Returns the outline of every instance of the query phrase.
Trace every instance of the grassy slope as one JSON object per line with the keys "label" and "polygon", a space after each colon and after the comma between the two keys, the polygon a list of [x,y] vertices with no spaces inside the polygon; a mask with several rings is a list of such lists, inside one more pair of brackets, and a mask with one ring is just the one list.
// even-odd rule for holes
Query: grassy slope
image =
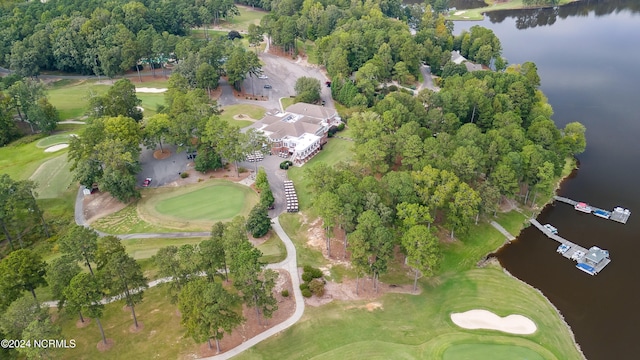
{"label": "grassy slope", "polygon": [[22,145],[11,145],[0,148],[0,173],[6,173],[16,180],[23,180],[28,179],[39,166],[47,160],[65,154],[67,150],[63,150],[52,153],[45,153],[43,149],[36,146],[36,142]]}
{"label": "grassy slope", "polygon": [[318,163],[323,162],[331,166],[336,164],[341,161],[349,161],[352,155],[350,151],[354,142],[335,138],[332,138],[317,155],[302,167],[293,167],[288,170],[288,177],[293,180],[298,194],[300,208],[303,210],[309,209],[311,202],[311,196],[308,190],[308,181],[304,175],[304,169]]}
{"label": "grassy slope", "polygon": [[42,139],[36,143],[36,146],[40,148],[46,149],[48,147],[59,144],[69,143],[70,134],[55,134]]}
{"label": "grassy slope", "polygon": [[110,85],[95,85],[95,81],[83,80],[81,81],[62,81],[56,82],[48,92],[48,97],[51,103],[58,109],[61,120],[64,120],[81,117],[87,110],[88,104],[88,95],[90,91],[94,91],[99,94],[105,93],[108,89]]}
{"label": "grassy slope", "polygon": [[[492,0],[484,0],[489,6],[480,8],[466,10],[462,13],[455,15],[458,11],[452,12],[447,16],[447,20],[483,20],[484,16],[483,13],[493,11],[517,9],[533,8],[537,8],[537,6],[532,7],[528,7],[523,4],[522,0],[513,0],[501,3],[496,3]],[[559,0],[559,6],[568,4],[580,0]]]}
{"label": "grassy slope", "polygon": [[295,103],[295,98],[291,97],[284,97],[280,99],[283,109],[285,109]]}
{"label": "grassy slope", "polygon": [[56,198],[66,191],[69,190],[73,182],[73,175],[70,169],[71,164],[67,160],[67,155],[64,154],[49,160],[42,164],[30,178],[31,180],[35,181],[37,185],[36,190],[38,194],[38,198]]}

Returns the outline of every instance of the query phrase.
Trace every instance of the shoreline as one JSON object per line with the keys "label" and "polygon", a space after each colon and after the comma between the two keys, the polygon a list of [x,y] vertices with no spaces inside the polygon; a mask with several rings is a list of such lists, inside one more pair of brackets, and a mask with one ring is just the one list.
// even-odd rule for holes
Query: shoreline
{"label": "shoreline", "polygon": [[454,12],[450,12],[445,16],[446,20],[455,21],[483,21],[485,17],[485,13],[504,10],[526,10],[545,9],[559,7],[581,1],[582,0],[560,0],[559,5],[539,5],[527,6],[521,3],[523,1],[515,0],[508,1],[510,2],[496,4],[496,3],[479,8],[471,9],[458,10]]}
{"label": "shoreline", "polygon": [[[504,268],[495,255],[498,251],[511,242],[510,240],[504,240],[506,241],[493,251],[487,254],[480,262],[484,264],[492,262],[499,266],[505,274],[539,293],[554,310],[566,327],[578,352],[582,355],[582,359],[586,360],[586,357],[583,352],[580,345],[576,340],[575,334],[563,315],[560,311],[541,290],[529,284],[513,275],[505,268]],[[554,188],[553,192],[554,196],[560,188],[563,182],[573,177],[579,169],[579,162],[574,156],[571,161],[570,171],[559,178]],[[542,206],[534,210],[533,216],[537,217],[545,208],[553,202],[553,194]],[[522,231],[529,226],[527,223],[523,223],[523,224],[518,233],[519,234],[511,234],[517,238]]]}

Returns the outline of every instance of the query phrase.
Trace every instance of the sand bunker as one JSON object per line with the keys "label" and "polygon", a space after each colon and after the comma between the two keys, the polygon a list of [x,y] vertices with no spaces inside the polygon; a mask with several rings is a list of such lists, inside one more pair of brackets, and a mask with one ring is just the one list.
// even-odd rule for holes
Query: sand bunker
{"label": "sand bunker", "polygon": [[142,112],[144,112],[144,108],[140,106],[136,106],[136,108]]}
{"label": "sand bunker", "polygon": [[471,310],[463,313],[451,313],[451,320],[457,325],[466,329],[485,329],[496,330],[509,333],[526,335],[535,333],[537,328],[534,322],[525,316],[519,315],[509,315],[503,318],[487,310]]}
{"label": "sand bunker", "polygon": [[463,14],[467,11],[465,10],[460,10],[462,11],[457,11],[453,14],[456,16],[458,16]]}
{"label": "sand bunker", "polygon": [[162,93],[167,91],[169,89],[165,88],[154,88],[140,87],[136,87],[136,92],[141,93]]}
{"label": "sand bunker", "polygon": [[70,145],[68,144],[60,144],[52,146],[51,146],[45,149],[44,152],[55,152],[68,147]]}

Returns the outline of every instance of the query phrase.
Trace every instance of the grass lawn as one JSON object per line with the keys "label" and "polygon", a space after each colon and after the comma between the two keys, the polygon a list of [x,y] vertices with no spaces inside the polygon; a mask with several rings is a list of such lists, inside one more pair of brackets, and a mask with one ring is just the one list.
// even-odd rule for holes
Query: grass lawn
{"label": "grass lawn", "polygon": [[[522,0],[513,0],[497,3],[493,0],[489,0],[485,3],[491,4],[486,7],[464,10],[450,12],[446,18],[449,20],[483,20],[484,16],[483,13],[492,11],[516,9],[531,8],[538,8],[538,6],[529,7],[524,5]],[[559,0],[557,5],[562,6],[579,0]]]}
{"label": "grass lawn", "polygon": [[110,86],[108,85],[95,85],[95,81],[91,80],[82,80],[78,81],[59,81],[52,86],[48,92],[48,100],[56,107],[59,112],[61,121],[80,117],[87,111],[89,95],[91,91],[101,94],[105,93]]}
{"label": "grass lawn", "polygon": [[240,5],[236,5],[241,15],[233,17],[230,21],[225,21],[223,20],[219,22],[219,25],[224,28],[233,29],[239,31],[247,31],[250,24],[259,25],[262,18],[269,13],[261,9]]}
{"label": "grass lawn", "polygon": [[[236,126],[243,128],[249,126],[255,122],[251,120],[259,120],[265,115],[266,109],[262,107],[256,105],[248,104],[236,104],[223,107],[224,112],[220,115],[220,119],[225,121],[231,125]],[[245,120],[238,120],[233,117],[241,114],[244,116],[248,116],[251,119]]]}
{"label": "grass lawn", "polygon": [[295,245],[297,253],[297,258],[298,266],[310,265],[316,267],[324,266],[327,262],[320,252],[307,246],[307,241],[306,234],[308,229],[308,225],[302,223],[302,217],[300,214],[288,213],[282,213],[278,218],[283,229],[287,234]]}
{"label": "grass lawn", "polygon": [[533,350],[523,347],[510,345],[484,344],[481,343],[477,344],[460,344],[452,346],[446,350],[443,356],[443,360],[475,359],[480,360],[544,360],[544,358]]}
{"label": "grass lawn", "polygon": [[68,143],[70,138],[72,134],[57,134],[46,137],[40,140],[36,143],[36,146],[40,148],[47,148],[54,145]]}
{"label": "grass lawn", "polygon": [[35,141],[30,143],[21,145],[9,145],[4,147],[0,147],[0,173],[6,173],[16,180],[25,180],[29,178],[39,166],[47,160],[64,154],[65,158],[67,150],[63,150],[51,153],[45,153],[42,148],[38,148]]}
{"label": "grass lawn", "polygon": [[281,105],[282,103],[283,110],[292,105],[295,103],[296,103],[295,98],[296,97],[283,97],[280,99]]}
{"label": "grass lawn", "polygon": [[284,244],[277,234],[273,231],[269,231],[267,235],[268,239],[257,247],[263,254],[261,261],[268,263],[277,263],[284,260],[287,254],[286,249]]}
{"label": "grass lawn", "polygon": [[353,142],[332,137],[322,150],[306,164],[302,167],[291,167],[288,171],[288,175],[289,179],[293,180],[297,191],[300,208],[303,210],[309,210],[311,203],[311,195],[308,190],[308,181],[304,175],[304,169],[312,166],[317,163],[323,162],[331,166],[336,164],[341,161],[349,161],[352,155],[351,150]]}
{"label": "grass lawn", "polygon": [[[579,355],[564,325],[550,304],[539,293],[495,268],[472,270],[436,279],[431,284],[426,283],[422,295],[388,294],[376,300],[382,304],[382,309],[371,311],[361,308],[367,301],[350,302],[336,301],[321,307],[307,307],[302,320],[278,337],[271,338],[238,356],[239,359],[290,359],[294,358],[337,359],[389,358],[400,359],[442,359],[448,348],[462,344],[477,344],[508,345],[536,355],[543,359],[580,359]],[[501,316],[512,314],[521,314],[530,318],[538,325],[538,331],[531,336],[521,336],[486,330],[462,330],[450,321],[450,314],[477,308],[487,309]]]}
{"label": "grass lawn", "polygon": [[39,198],[56,198],[69,189],[73,182],[73,175],[70,169],[71,164],[67,160],[67,155],[63,154],[58,156],[43,163],[33,174],[33,175],[29,178],[37,183],[36,191]]}
{"label": "grass lawn", "polygon": [[157,251],[161,248],[173,245],[179,247],[185,244],[189,244],[193,245],[198,244],[207,238],[166,238],[144,239],[130,239],[122,240],[121,243],[125,246],[127,253],[137,260],[140,260],[150,258],[157,253]]}
{"label": "grass lawn", "polygon": [[155,205],[155,209],[161,214],[167,215],[186,220],[209,220],[216,221],[230,219],[241,212],[244,204],[244,193],[239,186],[229,183],[204,188],[158,201]]}
{"label": "grass lawn", "polygon": [[141,105],[144,109],[144,116],[151,116],[155,114],[159,105],[164,105],[164,93],[136,93],[136,96],[142,101]]}
{"label": "grass lawn", "polygon": [[144,324],[144,328],[138,333],[129,333],[129,327],[133,325],[130,311],[124,308],[124,302],[120,301],[106,305],[103,315],[100,320],[104,328],[106,337],[114,340],[114,345],[109,351],[101,352],[95,347],[101,339],[100,332],[94,319],[86,328],[78,329],[75,324],[78,319],[77,314],[63,311],[56,322],[62,329],[63,338],[76,340],[76,348],[59,351],[60,358],[77,360],[84,359],[98,360],[103,359],[174,359],[183,358],[197,351],[197,346],[190,337],[184,336],[184,329],[180,324],[180,317],[177,313],[177,306],[170,304],[166,289],[161,286],[145,290],[143,302],[136,306],[136,313],[138,320]]}
{"label": "grass lawn", "polygon": [[141,200],[115,213],[95,221],[90,225],[98,230],[114,234],[144,233],[148,232],[161,233],[180,231],[209,231],[214,222],[229,220],[237,215],[247,216],[250,210],[258,200],[258,196],[251,188],[222,180],[209,180],[201,183],[175,188],[166,188],[144,189],[141,194]]}
{"label": "grass lawn", "polygon": [[[129,78],[130,81],[137,87],[158,88],[160,89],[168,87],[168,76],[166,79],[162,74],[162,69],[156,69],[156,76],[153,80],[149,80],[143,77],[143,81],[141,83],[137,77]],[[152,75],[150,72],[145,69],[145,73],[148,73],[148,75]],[[141,93],[137,93],[138,97]],[[163,95],[163,92],[158,94]]]}

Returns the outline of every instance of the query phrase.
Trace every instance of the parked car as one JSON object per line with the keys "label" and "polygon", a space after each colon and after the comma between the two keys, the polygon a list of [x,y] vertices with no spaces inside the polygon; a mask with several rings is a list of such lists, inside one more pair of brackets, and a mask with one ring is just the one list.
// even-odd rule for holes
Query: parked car
{"label": "parked car", "polygon": [[264,75],[261,75],[257,78],[262,79],[268,79],[268,76]]}
{"label": "parked car", "polygon": [[142,186],[144,187],[148,187],[152,181],[152,178],[148,177],[150,178],[146,178],[143,182]]}
{"label": "parked car", "polygon": [[265,84],[264,87],[266,89],[270,89],[273,87],[269,84]]}

